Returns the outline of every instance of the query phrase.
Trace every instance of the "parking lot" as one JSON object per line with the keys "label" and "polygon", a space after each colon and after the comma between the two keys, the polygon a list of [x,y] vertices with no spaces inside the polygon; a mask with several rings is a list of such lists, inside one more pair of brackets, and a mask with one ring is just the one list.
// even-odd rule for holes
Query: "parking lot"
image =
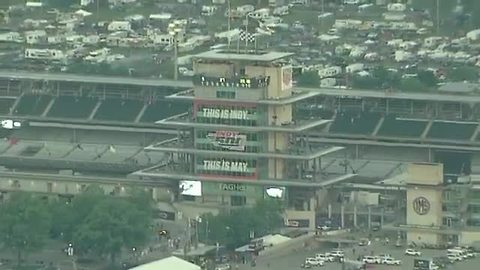
{"label": "parking lot", "polygon": [[[267,257],[258,257],[256,268],[249,265],[240,265],[240,269],[251,269],[266,270],[268,269],[283,270],[302,269],[301,265],[304,261],[306,257],[314,257],[316,253],[322,253],[331,251],[332,249],[322,245],[317,248],[311,249],[307,248],[290,253],[287,255],[274,255]],[[353,253],[353,248],[345,248],[344,250],[347,258],[351,259],[355,259],[359,256],[368,255],[391,254],[394,258],[402,260],[402,266],[370,265],[368,269],[377,269],[381,270],[386,269],[400,269],[402,270],[413,269],[413,263],[414,257],[404,255],[405,248],[397,248],[393,246],[385,246],[380,243],[373,243],[369,247],[363,247],[355,246],[355,256]],[[472,259],[450,265],[448,269],[477,270],[480,262],[480,257]],[[446,255],[446,251],[442,250],[429,250],[419,249],[422,253],[422,257],[436,257]],[[327,263],[322,267],[313,267],[310,269],[315,269],[317,268],[329,270],[337,270],[342,269],[342,265],[339,263]]]}

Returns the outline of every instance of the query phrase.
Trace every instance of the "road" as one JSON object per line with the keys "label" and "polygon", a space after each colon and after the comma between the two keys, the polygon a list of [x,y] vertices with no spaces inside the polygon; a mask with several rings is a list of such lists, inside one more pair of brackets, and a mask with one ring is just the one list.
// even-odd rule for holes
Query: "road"
{"label": "road", "polygon": [[[329,247],[322,246],[310,250],[306,249],[293,252],[286,256],[277,256],[273,255],[268,257],[259,257],[257,261],[257,265],[254,269],[249,265],[240,265],[239,270],[298,270],[302,269],[300,266],[306,257],[311,257],[317,253],[321,253],[330,251]],[[370,246],[365,248],[359,247],[355,247],[355,255],[353,255],[352,248],[344,248],[347,258],[352,259],[356,258],[360,255],[370,255],[373,251],[373,254],[377,255],[386,253],[391,254],[394,258],[402,260],[402,266],[371,265],[368,269],[389,270],[389,269],[408,270],[413,268],[413,262],[414,258],[409,256],[404,256],[404,248],[397,248],[393,246],[389,246],[387,247],[379,243],[374,243]],[[477,258],[454,264],[451,269],[468,270],[479,270],[478,265],[480,262],[480,257]],[[422,253],[422,257],[432,257],[445,255],[447,252],[440,250],[420,250]],[[342,265],[339,263],[327,263],[324,267],[312,268],[310,269],[334,270],[338,270],[342,269]]]}

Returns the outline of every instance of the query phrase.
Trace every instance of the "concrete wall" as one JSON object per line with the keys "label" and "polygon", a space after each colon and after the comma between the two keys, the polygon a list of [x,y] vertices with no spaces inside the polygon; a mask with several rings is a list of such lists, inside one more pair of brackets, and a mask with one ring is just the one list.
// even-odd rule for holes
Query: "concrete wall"
{"label": "concrete wall", "polygon": [[[442,189],[435,189],[418,186],[414,187],[410,187],[407,191],[407,218],[406,220],[408,225],[433,226],[442,226]],[[422,215],[416,212],[414,208],[414,201],[418,198],[424,198],[429,201],[430,208],[427,213]]]}
{"label": "concrete wall", "polygon": [[421,230],[423,231],[411,231],[407,233],[407,242],[409,245],[412,241],[418,244],[420,243],[429,244],[435,245],[440,243],[441,236],[435,232],[429,232],[425,230]]}
{"label": "concrete wall", "polygon": [[195,74],[204,74],[205,76],[220,77],[233,77],[235,74],[235,69],[233,64],[228,64],[216,63],[212,64],[206,63],[195,62],[193,66],[193,70]]}
{"label": "concrete wall", "polygon": [[409,177],[407,180],[407,184],[431,185],[439,185],[443,183],[443,164],[435,163],[414,163],[409,165],[407,169],[408,171]]}
{"label": "concrete wall", "polygon": [[465,231],[461,233],[459,239],[459,244],[463,246],[473,245],[476,242],[480,241],[480,231]]}

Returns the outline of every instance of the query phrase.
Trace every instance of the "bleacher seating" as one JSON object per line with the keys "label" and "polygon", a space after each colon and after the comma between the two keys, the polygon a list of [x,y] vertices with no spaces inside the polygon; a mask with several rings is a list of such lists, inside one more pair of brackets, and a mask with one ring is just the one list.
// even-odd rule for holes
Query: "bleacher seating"
{"label": "bleacher seating", "polygon": [[72,145],[68,143],[54,142],[47,142],[49,143],[44,143],[44,147],[35,155],[36,158],[55,159],[63,158],[66,155],[71,151],[72,147]]}
{"label": "bleacher seating", "polygon": [[1,115],[5,115],[9,113],[10,111],[11,106],[15,103],[15,99],[11,98],[1,98],[0,101],[0,113]]}
{"label": "bleacher seating", "polygon": [[341,112],[337,114],[330,128],[330,133],[336,133],[340,134],[344,133],[349,134],[356,134],[369,135],[373,132],[381,117],[380,113],[364,112],[357,113],[356,112],[345,112]]}
{"label": "bleacher seating", "polygon": [[428,123],[427,121],[417,120],[412,120],[400,119],[393,115],[390,115],[385,117],[384,121],[377,134],[379,136],[384,136],[407,137],[420,137],[424,131]]}
{"label": "bleacher seating", "polygon": [[310,104],[312,105],[302,105],[297,107],[295,111],[295,119],[300,119],[304,120],[309,119],[331,119],[333,116],[333,111],[324,109],[320,107],[315,104]]}
{"label": "bleacher seating", "polygon": [[125,146],[121,146],[113,145],[109,147],[109,148],[106,152],[102,154],[100,158],[96,159],[101,162],[121,163],[133,156],[137,153],[139,152],[139,147]]}
{"label": "bleacher seating", "polygon": [[177,102],[173,102],[162,100],[160,100],[148,106],[140,120],[142,122],[148,122],[152,123],[174,115],[183,113],[188,111],[190,105],[186,103],[185,104]]}
{"label": "bleacher seating", "polygon": [[86,97],[61,96],[56,99],[47,116],[49,117],[70,118],[88,118],[93,110],[98,101],[96,98]]}
{"label": "bleacher seating", "polygon": [[102,103],[95,114],[94,119],[102,120],[123,121],[134,121],[137,116],[143,107],[144,103],[138,100],[113,99],[105,99]]}
{"label": "bleacher seating", "polygon": [[77,145],[71,145],[76,148],[65,158],[72,160],[85,161],[92,161],[105,151],[107,146],[102,145],[102,146],[91,144],[79,144]]}
{"label": "bleacher seating", "polygon": [[478,125],[479,124],[471,123],[449,122],[441,122],[435,121],[432,125],[427,135],[428,138],[439,139],[462,140],[469,140],[472,136],[474,132]]}
{"label": "bleacher seating", "polygon": [[39,116],[43,113],[50,102],[52,98],[51,96],[47,95],[25,95],[20,98],[20,99],[13,113],[16,115],[32,115]]}

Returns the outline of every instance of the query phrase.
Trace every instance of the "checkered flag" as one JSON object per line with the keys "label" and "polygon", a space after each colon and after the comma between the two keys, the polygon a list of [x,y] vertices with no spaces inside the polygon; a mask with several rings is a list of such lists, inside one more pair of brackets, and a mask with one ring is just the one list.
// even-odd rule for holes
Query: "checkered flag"
{"label": "checkered flag", "polygon": [[254,35],[242,30],[241,29],[239,34],[240,40],[247,40],[249,42],[253,42],[255,41],[255,37]]}

